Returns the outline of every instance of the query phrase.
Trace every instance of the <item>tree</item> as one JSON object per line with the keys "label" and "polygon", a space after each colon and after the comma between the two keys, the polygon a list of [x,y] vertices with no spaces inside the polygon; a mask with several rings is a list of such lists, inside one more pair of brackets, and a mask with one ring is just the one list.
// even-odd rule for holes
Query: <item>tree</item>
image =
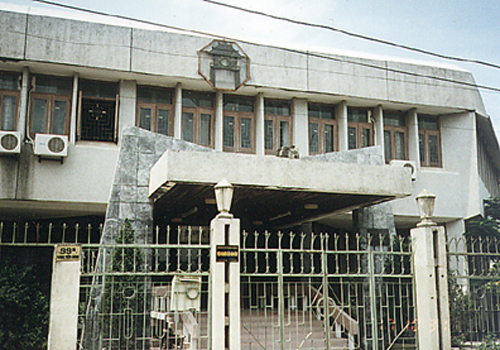
{"label": "tree", "polygon": [[484,214],[484,218],[480,217],[475,218],[468,221],[466,229],[466,235],[470,237],[500,237],[500,197],[496,197],[494,198],[490,198],[485,200]]}
{"label": "tree", "polygon": [[48,291],[44,292],[47,287],[43,285],[37,278],[38,273],[33,266],[26,267],[18,265],[9,259],[4,257],[0,264],[0,349],[20,350],[29,349],[39,350],[40,349],[46,349],[47,344],[49,309]]}

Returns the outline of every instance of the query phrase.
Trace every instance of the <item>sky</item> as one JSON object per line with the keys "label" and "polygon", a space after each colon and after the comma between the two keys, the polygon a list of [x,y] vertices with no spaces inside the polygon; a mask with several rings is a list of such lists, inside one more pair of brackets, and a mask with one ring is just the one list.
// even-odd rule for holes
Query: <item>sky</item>
{"label": "sky", "polygon": [[[446,55],[480,60],[500,64],[500,0],[325,0],[217,0],[225,3],[291,19],[331,26],[359,34],[382,39]],[[445,60],[355,38],[323,29],[312,28],[247,13],[198,0],[51,0],[55,2],[177,26],[259,43],[343,54],[402,58],[455,66],[472,72],[477,84],[500,88],[500,69],[471,64]],[[500,92],[481,90],[486,109],[492,120],[500,137]],[[56,7],[29,0],[0,0],[15,4],[56,9]]]}

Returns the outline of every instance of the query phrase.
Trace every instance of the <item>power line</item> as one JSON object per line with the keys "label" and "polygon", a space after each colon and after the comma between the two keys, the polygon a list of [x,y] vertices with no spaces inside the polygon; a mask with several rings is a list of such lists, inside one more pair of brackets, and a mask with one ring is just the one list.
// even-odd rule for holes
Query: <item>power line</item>
{"label": "power line", "polygon": [[498,64],[480,60],[446,55],[415,47],[369,36],[352,32],[327,25],[302,21],[266,13],[220,2],[212,0],[201,0],[201,1],[249,13],[295,24],[316,28],[324,29],[336,32],[356,38],[407,50],[444,59],[481,65],[492,68],[500,69],[500,65]]}
{"label": "power line", "polygon": [[277,49],[288,52],[333,61],[342,62],[374,69],[389,72],[430,79],[451,83],[464,86],[496,92],[500,92],[500,88],[461,81],[430,75],[423,74],[399,69],[385,67],[374,64],[365,63],[342,58],[333,57],[329,55],[275,46],[260,44],[244,40],[236,39],[231,37],[209,33],[208,32],[183,28],[128,16],[108,13],[100,11],[88,9],[66,4],[55,2],[48,0],[33,0],[33,1],[64,8],[83,12],[126,20],[180,31],[230,41],[236,41],[247,44],[262,47],[267,47]]}

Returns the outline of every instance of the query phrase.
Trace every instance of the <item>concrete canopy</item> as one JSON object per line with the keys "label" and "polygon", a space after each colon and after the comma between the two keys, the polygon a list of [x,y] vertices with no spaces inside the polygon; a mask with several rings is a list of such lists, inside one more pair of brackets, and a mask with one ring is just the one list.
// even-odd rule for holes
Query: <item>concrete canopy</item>
{"label": "concrete canopy", "polygon": [[378,166],[322,161],[312,161],[308,159],[294,159],[213,152],[200,152],[167,150],[152,168],[150,174],[149,195],[155,203],[155,217],[172,222],[191,224],[198,222],[207,222],[217,213],[214,196],[213,186],[225,177],[235,188],[231,212],[246,222],[256,225],[265,224],[272,227],[276,227],[294,224],[322,217],[336,212],[350,210],[410,195],[411,178],[408,170],[384,165]]}

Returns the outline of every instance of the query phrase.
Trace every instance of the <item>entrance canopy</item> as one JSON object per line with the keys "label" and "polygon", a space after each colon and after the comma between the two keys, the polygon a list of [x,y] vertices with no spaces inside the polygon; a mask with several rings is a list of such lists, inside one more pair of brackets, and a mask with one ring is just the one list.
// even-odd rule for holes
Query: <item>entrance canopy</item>
{"label": "entrance canopy", "polygon": [[155,217],[159,217],[169,222],[191,224],[208,223],[217,213],[213,188],[222,179],[227,179],[235,188],[231,212],[246,222],[256,225],[265,224],[269,227],[276,227],[294,224],[326,216],[336,212],[350,210],[410,195],[411,178],[408,170],[384,165],[375,166],[317,160],[311,158],[295,159],[216,152],[204,152],[168,150],[151,169],[149,189],[149,195],[155,203]]}

